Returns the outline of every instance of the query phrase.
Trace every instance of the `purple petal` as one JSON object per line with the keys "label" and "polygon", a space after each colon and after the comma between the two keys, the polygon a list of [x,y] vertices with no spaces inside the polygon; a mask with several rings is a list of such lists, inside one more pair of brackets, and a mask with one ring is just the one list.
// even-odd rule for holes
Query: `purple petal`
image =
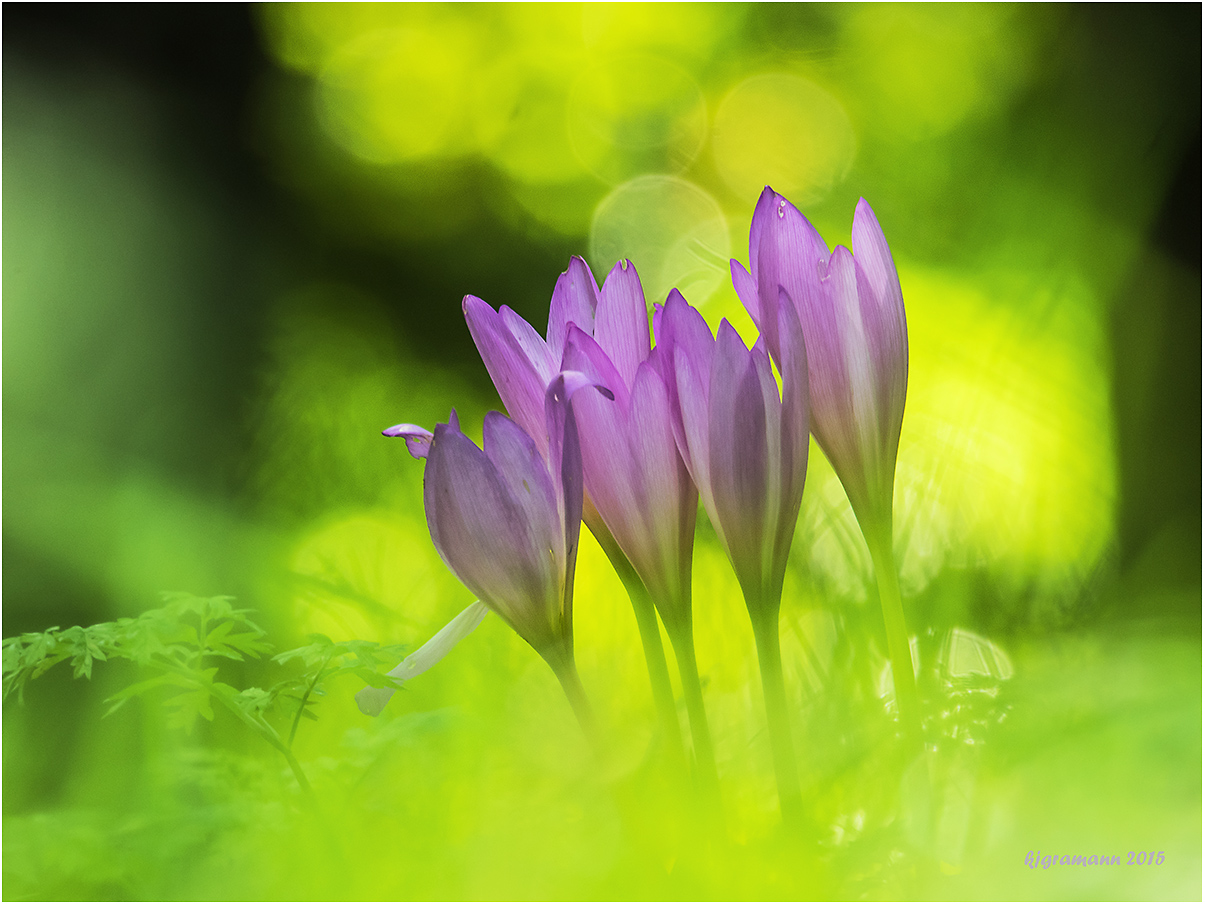
{"label": "purple petal", "polygon": [[607,389],[623,408],[627,408],[629,395],[628,383],[622,378],[609,357],[595,340],[575,325],[570,325],[562,367],[566,371],[575,371],[586,375],[590,381]]}
{"label": "purple petal", "polygon": [[[779,310],[779,328],[783,349],[783,358],[778,362],[782,383],[782,411],[781,456],[786,499],[793,502],[793,512],[784,512],[784,518],[790,523],[792,530],[797,519],[806,476],[809,442],[809,393],[806,346],[797,314],[785,290],[781,290]],[[790,545],[790,535],[786,539],[786,550],[777,551],[776,560],[781,554],[783,564]]]}
{"label": "purple petal", "polygon": [[593,334],[595,313],[599,299],[599,292],[592,273],[582,257],[573,256],[567,269],[558,279],[551,301],[547,334],[547,345],[554,358],[561,356],[570,324],[576,324],[588,334]]}
{"label": "purple petal", "polygon": [[536,442],[542,452],[546,447],[543,401],[545,382],[518,340],[504,322],[504,316],[477,297],[469,295],[464,298],[463,309],[470,332],[490,376],[508,413]]}
{"label": "purple petal", "polygon": [[864,199],[860,199],[856,207],[852,230],[852,248],[855,259],[865,272],[882,318],[897,317],[902,327],[904,316],[904,305],[897,270],[883,232],[870,206]]}
{"label": "purple petal", "polygon": [[807,320],[825,317],[823,298],[818,285],[818,267],[829,259],[826,243],[815,229],[799,211],[784,198],[776,196],[775,205],[763,216],[759,236],[759,248],[755,276],[757,282],[762,319],[761,328],[765,332],[771,353],[777,358],[780,353],[777,334],[778,286],[785,288],[799,311],[806,336],[811,336]]}
{"label": "purple petal", "polygon": [[[654,345],[660,342],[660,338],[661,332],[660,328],[664,305],[660,303],[654,303],[652,323],[653,337]],[[675,288],[672,292],[678,292]]]}
{"label": "purple petal", "polygon": [[758,265],[761,236],[768,218],[773,215],[781,197],[769,186],[765,186],[756,203],[754,213],[751,219],[750,236],[750,273],[755,276],[758,272]]}
{"label": "purple petal", "polygon": [[388,437],[401,437],[405,439],[408,451],[415,459],[426,459],[429,453],[431,441],[434,435],[431,431],[413,424],[403,423],[384,429],[381,434]]}
{"label": "purple petal", "polygon": [[[576,392],[591,386],[591,381],[583,375],[571,372],[558,374],[549,385],[544,399],[549,439],[549,460],[562,520],[565,556],[562,573],[565,586],[563,594],[564,618],[567,627],[571,618],[572,588],[578,547],[583,506],[584,487],[582,452],[576,420],[571,401]],[[588,395],[596,395],[588,390]]]}
{"label": "purple petal", "polygon": [[[675,435],[684,460],[701,489],[707,485],[694,469],[706,469],[705,425],[714,340],[705,320],[675,288],[669,295],[662,318],[663,339],[658,345],[665,348],[673,374],[672,378],[667,374],[666,384],[670,399]],[[687,407],[691,411],[696,433],[689,436],[685,429]],[[679,364],[679,355],[685,363]]]}
{"label": "purple petal", "polygon": [[552,538],[537,536],[487,455],[451,425],[437,425],[424,477],[424,502],[433,541],[442,558],[465,585],[507,621],[531,646],[541,649],[555,638],[549,614],[559,611],[559,580],[556,565],[548,554]]}
{"label": "purple petal", "polygon": [[908,347],[906,317],[898,275],[890,251],[874,213],[863,198],[855,211],[853,230],[853,247],[855,260],[869,290],[865,292],[859,284],[860,310],[872,358],[876,366],[876,379],[883,426],[887,429],[884,452],[894,459],[905,402],[908,370]]}
{"label": "purple petal", "polygon": [[593,335],[599,345],[612,361],[627,387],[632,387],[638,365],[649,357],[650,349],[648,313],[643,290],[635,268],[630,261],[625,260],[615,265],[607,277],[602,288],[596,313]]}
{"label": "purple petal", "polygon": [[730,263],[731,276],[734,288],[740,300],[756,325],[761,331],[761,305],[758,297],[757,284],[753,277],[737,260],[733,259]]}
{"label": "purple petal", "polygon": [[581,438],[583,469],[588,493],[610,531],[630,560],[632,514],[639,512],[633,466],[628,447],[628,423],[623,403],[594,393],[581,393],[574,398],[574,411]]}
{"label": "purple petal", "polygon": [[770,465],[767,444],[767,417],[762,385],[752,355],[744,346],[737,333],[725,319],[717,334],[715,356],[712,363],[709,420],[710,477],[713,508],[709,514],[728,551],[746,599],[761,601],[761,556],[767,504],[767,478]]}
{"label": "purple petal", "polygon": [[535,443],[515,422],[498,412],[490,412],[485,416],[483,428],[484,452],[496,468],[502,482],[519,508],[522,518],[530,525],[535,538],[555,538],[554,558],[562,562],[564,557],[557,497],[546,465]]}
{"label": "purple petal", "polygon": [[[633,390],[626,434],[633,464],[640,478],[640,512],[632,514],[643,522],[644,548],[651,556],[642,578],[663,605],[689,606],[690,568],[697,508],[697,492],[678,450],[672,425],[671,403],[665,382],[653,365],[646,363],[639,368]],[[628,556],[635,563],[639,554],[634,552]],[[679,616],[690,616],[688,610]],[[658,594],[658,585],[665,586]]]}
{"label": "purple petal", "polygon": [[542,383],[547,384],[557,372],[557,358],[548,348],[544,340],[531,325],[511,309],[504,305],[499,310],[503,323],[519,345],[528,361],[532,364]]}
{"label": "purple petal", "polygon": [[803,317],[803,328],[807,341],[811,429],[841,480],[859,518],[867,513],[870,501],[867,483],[868,455],[877,448],[880,425],[874,376],[875,368],[862,320],[858,289],[858,268],[851,252],[840,245],[834,252],[821,281],[828,318],[810,323]]}

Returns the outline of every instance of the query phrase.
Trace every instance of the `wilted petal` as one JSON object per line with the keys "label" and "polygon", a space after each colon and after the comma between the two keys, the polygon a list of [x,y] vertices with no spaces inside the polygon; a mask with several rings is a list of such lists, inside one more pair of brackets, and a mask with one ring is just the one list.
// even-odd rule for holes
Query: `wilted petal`
{"label": "wilted petal", "polygon": [[434,436],[431,431],[416,425],[405,423],[387,428],[381,432],[386,437],[401,437],[405,439],[408,451],[415,459],[425,459],[429,453],[431,440]]}
{"label": "wilted petal", "polygon": [[[478,626],[489,610],[482,602],[475,601],[453,619],[417,650],[386,674],[401,681],[407,681],[429,670],[447,655],[458,643]],[[378,716],[397,689],[366,687],[354,696],[360,711],[369,716]]]}
{"label": "wilted petal", "polygon": [[477,348],[507,411],[532,437],[543,451],[546,446],[543,411],[543,395],[546,383],[518,340],[504,322],[501,314],[479,298],[469,295],[464,298],[463,308],[467,323]]}
{"label": "wilted petal", "polygon": [[567,269],[558,279],[551,301],[547,333],[547,345],[554,355],[564,348],[570,324],[576,324],[588,334],[593,334],[595,313],[599,299],[598,289],[588,265],[581,257],[573,256]]}
{"label": "wilted petal", "polygon": [[615,264],[602,286],[592,335],[610,359],[628,387],[633,385],[637,367],[649,356],[650,348],[648,314],[644,293],[635,268],[628,260]]}

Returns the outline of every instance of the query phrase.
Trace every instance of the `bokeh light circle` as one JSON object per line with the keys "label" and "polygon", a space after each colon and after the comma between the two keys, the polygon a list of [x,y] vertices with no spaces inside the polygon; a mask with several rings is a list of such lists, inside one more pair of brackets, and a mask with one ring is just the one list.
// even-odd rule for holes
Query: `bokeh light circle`
{"label": "bokeh light circle", "polygon": [[426,34],[407,29],[379,29],[349,41],[335,52],[321,73],[317,98],[319,117],[329,135],[344,148],[369,163],[386,165],[445,153],[457,116],[457,100],[464,73],[451,55],[441,53]]}
{"label": "bokeh light circle", "polygon": [[648,299],[659,302],[676,286],[691,303],[702,304],[720,285],[728,274],[730,243],[726,217],[714,198],[696,185],[675,176],[646,175],[617,186],[596,208],[590,231],[589,252],[594,267],[604,273],[617,261],[627,257],[636,266]]}
{"label": "bokeh light circle", "polygon": [[707,108],[703,92],[687,71],[663,58],[644,54],[620,54],[602,58],[579,74],[569,95],[568,126],[571,143],[583,166],[611,185],[645,173],[681,173],[695,160],[707,136]]}
{"label": "bokeh light circle", "polygon": [[712,142],[715,166],[729,189],[741,198],[754,199],[767,183],[799,204],[813,203],[823,198],[846,177],[856,153],[856,139],[850,119],[837,99],[807,79],[788,74],[774,73],[755,76],[738,84],[723,100],[716,113]]}

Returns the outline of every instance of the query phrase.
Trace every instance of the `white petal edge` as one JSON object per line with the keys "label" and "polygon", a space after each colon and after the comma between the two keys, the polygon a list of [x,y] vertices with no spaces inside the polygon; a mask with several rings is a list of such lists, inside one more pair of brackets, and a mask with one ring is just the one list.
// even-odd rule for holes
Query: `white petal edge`
{"label": "white petal edge", "polygon": [[[456,644],[475,629],[489,611],[483,602],[476,601],[455,617],[429,640],[387,674],[392,677],[404,681],[411,679],[432,668],[449,653]],[[369,716],[378,716],[397,689],[391,688],[376,688],[369,686],[356,693],[355,699],[361,712]]]}

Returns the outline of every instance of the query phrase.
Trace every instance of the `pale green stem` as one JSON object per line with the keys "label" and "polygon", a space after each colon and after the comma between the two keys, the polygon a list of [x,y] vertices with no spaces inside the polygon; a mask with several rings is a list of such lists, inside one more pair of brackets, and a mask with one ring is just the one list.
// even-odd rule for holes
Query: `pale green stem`
{"label": "pale green stem", "polygon": [[696,781],[701,795],[719,818],[721,813],[718,773],[709,727],[703,700],[694,647],[692,628],[688,619],[683,626],[666,626],[677,659],[684,697],[690,722],[696,765]]}
{"label": "pale green stem", "polygon": [[210,684],[199,680],[186,669],[174,665],[165,667],[169,671],[188,678],[204,688],[235,716],[251,728],[284,757],[304,793],[311,793],[311,787],[299,763],[288,746],[282,741],[278,733],[262,717],[256,718],[246,712],[234,701],[231,693],[221,691]]}
{"label": "pale green stem", "polygon": [[758,655],[766,712],[783,822],[789,828],[798,829],[802,823],[803,809],[782,667],[778,620],[779,606],[777,602],[772,606],[749,606]]}
{"label": "pale green stem", "polygon": [[906,737],[913,741],[919,741],[921,736],[921,717],[910,644],[902,604],[892,545],[890,523],[885,527],[865,532],[874,567],[884,619],[893,679],[901,726]]}
{"label": "pale green stem", "polygon": [[291,725],[290,733],[287,742],[287,747],[291,750],[300,722],[302,716],[308,703],[308,701],[322,675],[330,658],[328,656],[324,661],[306,690],[300,702]]}
{"label": "pale green stem", "polygon": [[617,565],[616,570],[630,597],[637,623],[655,704],[671,758],[681,763],[686,762],[680,727],[657,617],[654,605],[643,584],[629,564],[627,576]]}
{"label": "pale green stem", "polygon": [[603,751],[592,708],[585,693],[572,654],[564,658],[547,659],[561,685],[587,740],[597,755],[601,757]]}

